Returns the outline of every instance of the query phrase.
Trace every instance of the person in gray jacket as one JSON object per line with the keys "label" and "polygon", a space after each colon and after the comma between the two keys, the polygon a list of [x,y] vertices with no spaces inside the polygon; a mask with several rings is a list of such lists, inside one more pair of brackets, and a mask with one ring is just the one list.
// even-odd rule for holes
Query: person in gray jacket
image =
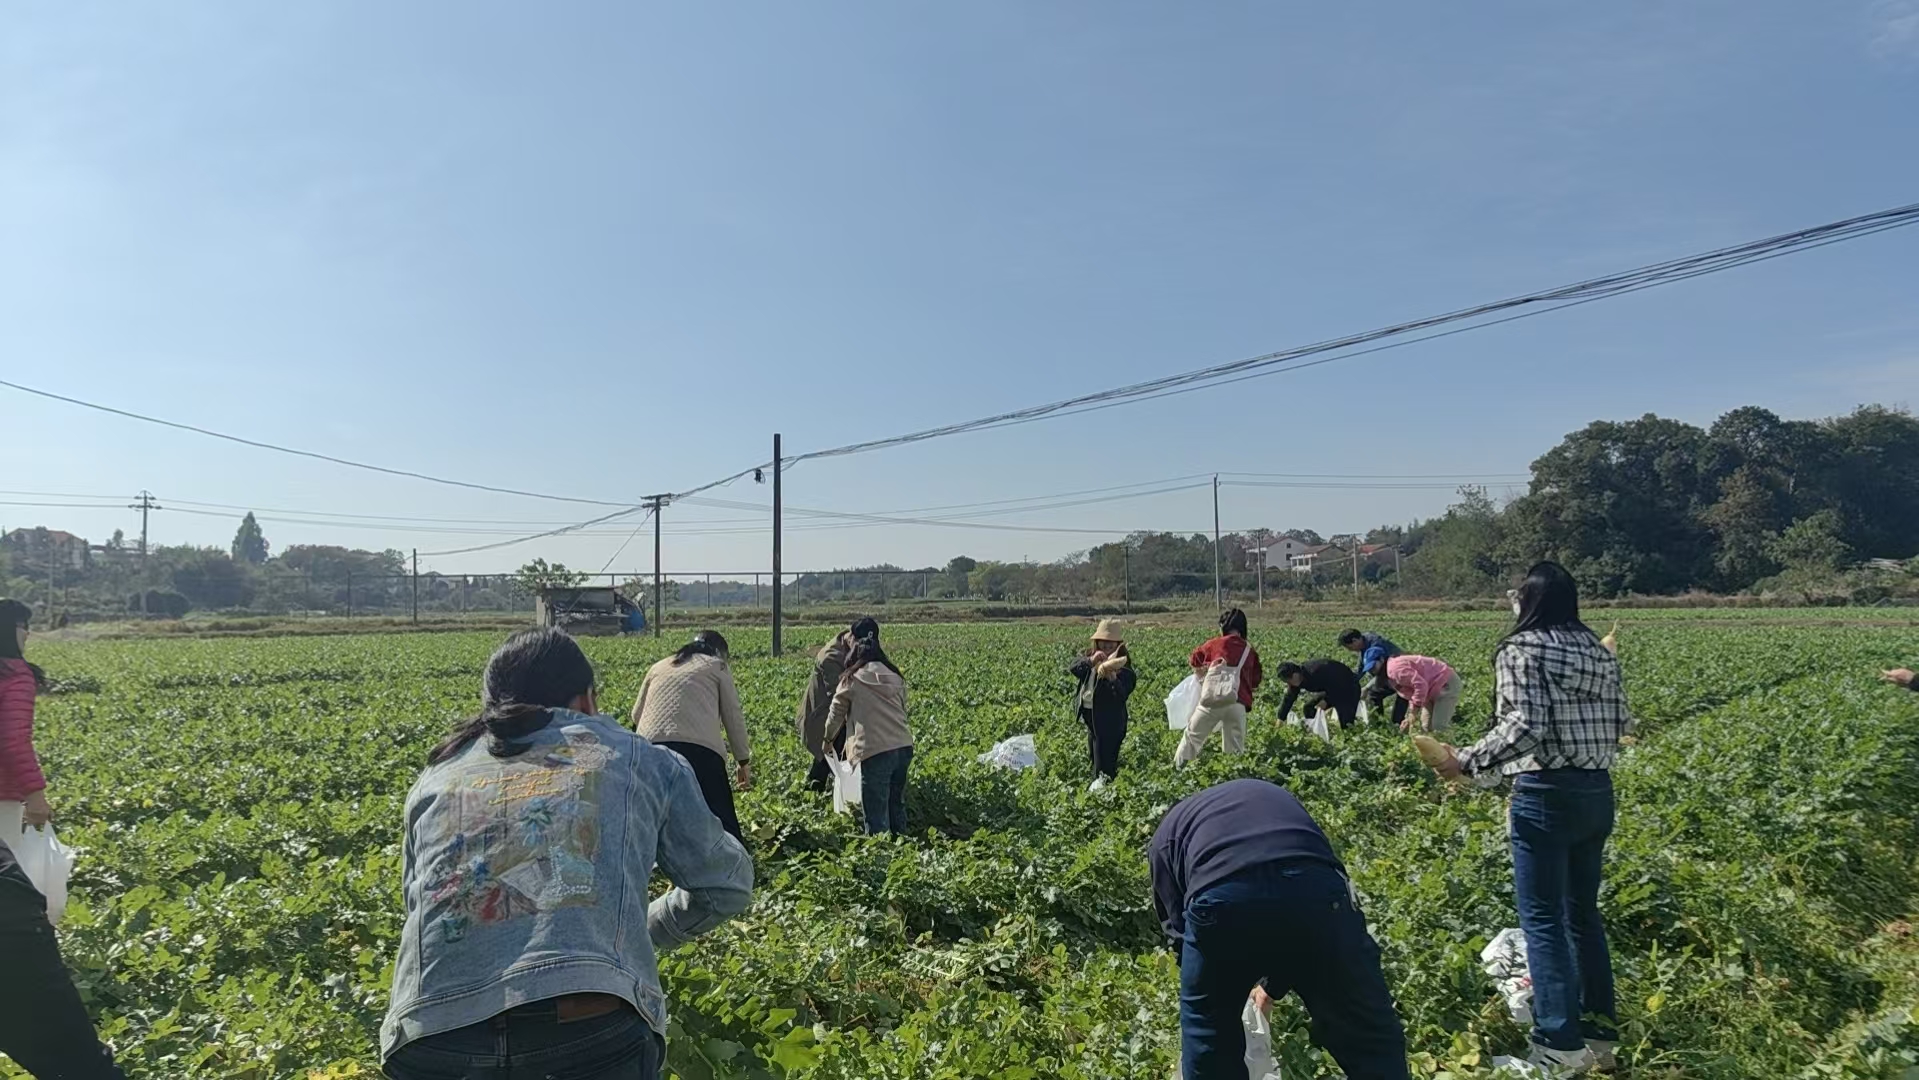
{"label": "person in gray jacket", "polygon": [[[563,1075],[578,1080],[657,1080],[663,1070],[667,1009],[654,955],[693,940],[749,907],[754,873],[747,853],[708,810],[691,766],[678,754],[655,747],[597,711],[594,670],[576,642],[558,629],[542,628],[516,633],[492,656],[485,671],[482,711],[437,747],[406,799],[402,889],[405,917],[381,1048],[385,1073],[396,1080],[428,1080],[481,1074],[505,1080]],[[651,873],[656,865],[676,886],[648,903]]]}

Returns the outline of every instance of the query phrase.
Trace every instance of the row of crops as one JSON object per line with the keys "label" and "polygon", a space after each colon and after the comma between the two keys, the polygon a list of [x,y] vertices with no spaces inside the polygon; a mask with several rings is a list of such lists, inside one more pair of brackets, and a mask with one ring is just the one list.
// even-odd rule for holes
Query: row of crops
{"label": "row of crops", "polygon": [[[1086,628],[1062,625],[894,626],[887,637],[911,684],[918,746],[908,804],[915,840],[867,839],[801,786],[807,764],[789,719],[810,666],[805,656],[769,657],[764,634],[737,633],[735,667],[756,742],[757,788],[740,800],[762,887],[750,914],[664,962],[675,1013],[670,1062],[682,1078],[1166,1077],[1177,1055],[1176,971],[1152,920],[1143,849],[1162,811],[1183,794],[1236,775],[1262,775],[1288,784],[1324,824],[1354,873],[1423,1075],[1469,1077],[1524,1042],[1477,962],[1480,947],[1514,920],[1501,797],[1437,785],[1399,735],[1376,725],[1326,743],[1272,722],[1273,697],[1254,720],[1250,754],[1176,771],[1158,705],[1201,631],[1143,626],[1131,638],[1142,679],[1120,782],[1093,794],[1062,668]],[[84,990],[135,1078],[374,1076],[373,1050],[399,930],[400,804],[429,744],[475,701],[492,634],[49,645],[36,653],[63,690],[42,701],[41,742],[64,835],[85,849],[63,942]],[[1643,730],[1617,772],[1621,810],[1603,903],[1612,926],[1631,1075],[1650,1077],[1906,1077],[1919,1053],[1919,944],[1906,921],[1919,906],[1919,723],[1914,698],[1874,682],[1872,669],[1919,657],[1919,625],[1856,626],[1743,614],[1737,619],[1631,619],[1621,634],[1629,692]],[[1496,620],[1461,614],[1386,622],[1402,646],[1451,659],[1468,680],[1460,721],[1469,734],[1486,725]],[[628,703],[662,642],[589,641],[611,705]],[[1335,625],[1296,625],[1253,633],[1267,661],[1331,653]],[[1290,1077],[1327,1072],[1290,1002],[1275,1010],[1275,1048]],[[1043,765],[1016,775],[974,761],[1002,737],[1035,732]]]}

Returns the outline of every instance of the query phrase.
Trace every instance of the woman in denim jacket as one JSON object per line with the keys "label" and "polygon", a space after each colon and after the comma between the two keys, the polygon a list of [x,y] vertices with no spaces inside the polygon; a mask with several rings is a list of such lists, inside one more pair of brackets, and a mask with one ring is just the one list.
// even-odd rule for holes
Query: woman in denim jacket
{"label": "woman in denim jacket", "polygon": [[[385,1072],[396,1080],[478,1075],[514,1080],[564,1076],[581,1080],[655,1080],[662,1072],[667,1014],[654,954],[689,941],[745,910],[751,900],[752,866],[745,851],[708,810],[691,767],[677,754],[653,746],[597,712],[593,668],[572,638],[551,628],[517,633],[493,655],[486,669],[482,711],[436,748],[406,801],[403,887],[406,915],[382,1046]],[[651,871],[657,864],[676,886],[648,904]]]}

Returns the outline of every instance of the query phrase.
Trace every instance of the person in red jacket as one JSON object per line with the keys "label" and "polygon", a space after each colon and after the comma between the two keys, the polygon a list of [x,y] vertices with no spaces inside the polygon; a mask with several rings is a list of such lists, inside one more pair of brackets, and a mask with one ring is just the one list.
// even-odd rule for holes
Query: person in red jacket
{"label": "person in red jacket", "polygon": [[1245,753],[1247,716],[1262,676],[1258,655],[1247,640],[1248,626],[1245,614],[1239,609],[1230,609],[1220,616],[1221,634],[1193,651],[1188,661],[1195,674],[1203,679],[1207,670],[1217,665],[1238,666],[1238,702],[1210,708],[1201,705],[1189,720],[1176,750],[1175,765],[1182,765],[1197,758],[1214,730],[1220,730],[1224,753],[1235,754]]}
{"label": "person in red jacket", "polygon": [[29,828],[45,827],[52,814],[32,740],[34,700],[45,679],[41,670],[24,659],[32,609],[17,600],[0,599],[0,958],[0,1051],[39,1080],[125,1080],[100,1042],[59,953],[44,897],[17,864],[11,849]]}

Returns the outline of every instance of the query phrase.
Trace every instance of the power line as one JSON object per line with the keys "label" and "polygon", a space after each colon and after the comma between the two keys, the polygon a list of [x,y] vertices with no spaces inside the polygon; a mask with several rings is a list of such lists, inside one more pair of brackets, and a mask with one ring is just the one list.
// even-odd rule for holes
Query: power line
{"label": "power line", "polygon": [[[1649,265],[1540,292],[1505,299],[1373,330],[1021,409],[891,437],[853,443],[785,458],[787,465],[820,458],[851,455],[954,435],[1023,423],[1181,393],[1274,373],[1278,365],[1326,353],[1340,354],[1284,369],[1295,370],[1379,350],[1345,352],[1365,344],[1534,305],[1536,309],[1415,339],[1429,340],[1727,270],[1919,223],[1919,203],[1899,207]],[[695,494],[737,480],[772,465],[766,462],[682,493]]]}
{"label": "power line", "polygon": [[117,408],[47,391],[0,379],[0,385],[33,395],[135,420],[194,433],[243,445],[379,473],[479,491],[564,502],[620,507],[622,503],[531,492],[440,477],[418,472],[356,461],[318,452],[283,446],[220,432],[201,427]]}

